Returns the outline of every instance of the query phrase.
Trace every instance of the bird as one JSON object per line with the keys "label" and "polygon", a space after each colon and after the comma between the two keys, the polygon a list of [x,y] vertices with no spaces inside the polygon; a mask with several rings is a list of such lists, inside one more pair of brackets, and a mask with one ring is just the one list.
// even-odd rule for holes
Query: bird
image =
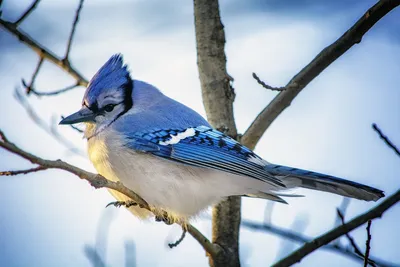
{"label": "bird", "polygon": [[[112,181],[118,181],[139,195],[158,212],[164,211],[171,221],[186,221],[196,216],[210,207],[231,196],[253,197],[286,203],[285,197],[295,197],[300,195],[287,193],[290,188],[303,188],[327,192],[366,201],[376,201],[384,196],[384,192],[372,187],[322,173],[274,164],[267,161],[234,139],[215,129],[200,115],[190,108],[168,97],[153,85],[133,78],[121,54],[115,54],[100,68],[90,81],[84,94],[80,110],[62,119],[59,124],[85,123],[84,136],[87,140],[89,158],[99,174]],[[130,206],[130,211],[139,218],[147,218],[153,214],[137,206]],[[113,196],[120,202],[129,201],[128,197],[116,191],[110,190]]]}

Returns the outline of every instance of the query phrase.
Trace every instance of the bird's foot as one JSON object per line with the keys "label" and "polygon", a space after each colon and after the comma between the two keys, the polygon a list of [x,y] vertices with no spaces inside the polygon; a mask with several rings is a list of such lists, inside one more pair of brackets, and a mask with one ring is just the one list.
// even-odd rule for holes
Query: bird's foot
{"label": "bird's foot", "polygon": [[132,201],[116,201],[114,202],[110,202],[106,207],[112,206],[119,207],[123,206],[127,208],[131,207],[132,206],[137,206],[138,204],[136,202]]}

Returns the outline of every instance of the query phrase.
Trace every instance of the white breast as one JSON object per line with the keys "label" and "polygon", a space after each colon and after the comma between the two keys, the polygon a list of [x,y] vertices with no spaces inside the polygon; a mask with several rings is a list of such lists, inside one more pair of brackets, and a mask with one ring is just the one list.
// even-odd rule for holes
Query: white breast
{"label": "white breast", "polygon": [[[250,184],[248,178],[233,175],[219,171],[185,165],[157,157],[147,153],[137,152],[124,146],[124,140],[118,133],[110,129],[107,129],[100,134],[88,140],[88,150],[90,159],[99,173],[111,180],[120,181],[126,186],[138,194],[151,205],[167,211],[170,215],[180,218],[186,218],[194,215],[227,196],[249,194],[255,192],[254,188],[259,188],[260,182],[251,178]],[[145,217],[150,214],[142,209],[135,208],[131,211],[140,217]],[[111,192],[116,198],[122,200],[127,198],[116,192]]]}

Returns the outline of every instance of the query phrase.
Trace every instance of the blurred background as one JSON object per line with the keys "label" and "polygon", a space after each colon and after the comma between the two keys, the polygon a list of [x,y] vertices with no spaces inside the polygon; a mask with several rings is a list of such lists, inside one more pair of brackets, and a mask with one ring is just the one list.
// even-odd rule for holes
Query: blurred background
{"label": "blurred background", "polygon": [[[388,196],[400,187],[400,160],[379,138],[370,126],[374,121],[398,146],[400,142],[400,30],[400,8],[390,13],[375,25],[362,41],[324,71],[302,92],[265,133],[256,149],[256,153],[272,162],[331,174],[383,189]],[[0,266],[93,266],[95,261],[99,267],[102,261],[106,266],[208,266],[208,260],[199,244],[189,234],[177,248],[170,249],[167,244],[178,240],[182,231],[177,225],[169,226],[152,221],[140,221],[124,209],[104,208],[113,199],[106,189],[97,190],[71,174],[62,171],[51,170],[22,176],[0,177]],[[283,86],[319,52],[339,37],[376,1],[339,0],[335,1],[299,0],[220,0],[220,6],[227,42],[228,73],[235,79],[233,84],[236,94],[234,109],[239,132],[243,133],[255,117],[277,93],[260,87],[252,77],[252,71],[271,86]],[[154,84],[166,94],[204,115],[197,69],[193,11],[193,1],[129,0],[85,0],[70,56],[72,63],[88,80],[113,53],[122,53],[134,78]],[[69,143],[68,148],[35,124],[15,97],[15,89],[24,94],[21,78],[29,81],[38,61],[38,54],[0,27],[0,127],[10,140],[30,152],[49,159],[62,159],[90,171],[95,171],[86,156],[86,142],[79,133],[68,127],[56,125],[60,117],[76,111],[80,106],[85,88],[80,87],[59,96],[45,97],[30,96],[26,99],[48,126],[63,136]],[[289,205],[273,204],[257,199],[244,199],[242,208],[243,220],[262,223],[266,221],[314,238],[334,227],[337,219],[336,209],[344,200],[340,196],[297,189],[305,198],[288,199]],[[23,31],[58,55],[64,55],[78,1],[42,0],[37,8],[20,26]],[[240,240],[242,266],[268,266],[299,246],[269,233],[255,232],[242,226]],[[371,255],[399,265],[400,207],[396,206],[372,223]],[[72,78],[49,62],[45,62],[34,86],[41,91],[52,91],[74,83]],[[360,266],[360,262],[321,249],[302,260],[300,266]],[[30,4],[32,0],[3,0],[2,19],[15,22]],[[29,163],[0,149],[0,170],[28,168]],[[352,200],[346,211],[347,220],[371,208],[376,204]],[[210,211],[192,221],[206,236],[211,237]],[[366,230],[364,226],[350,233],[365,252]],[[343,237],[340,241],[345,246],[348,241]]]}

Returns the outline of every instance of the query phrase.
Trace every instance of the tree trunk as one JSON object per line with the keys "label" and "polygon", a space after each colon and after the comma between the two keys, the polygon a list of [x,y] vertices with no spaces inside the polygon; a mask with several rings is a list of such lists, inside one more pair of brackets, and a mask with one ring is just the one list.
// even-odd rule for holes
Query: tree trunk
{"label": "tree trunk", "polygon": [[[233,114],[233,103],[235,96],[234,92],[230,85],[231,77],[227,74],[226,65],[226,58],[224,50],[225,42],[224,28],[221,22],[218,0],[194,0],[194,8],[195,26],[197,49],[197,61],[202,91],[203,102],[207,115],[208,120],[213,127],[222,131],[235,138],[237,137],[237,131]],[[210,265],[215,267],[222,266],[240,266],[239,255],[239,231],[241,214],[240,213],[241,202],[240,197],[231,197],[216,206],[213,211],[212,228],[212,241],[223,248],[224,253],[210,260]]]}

